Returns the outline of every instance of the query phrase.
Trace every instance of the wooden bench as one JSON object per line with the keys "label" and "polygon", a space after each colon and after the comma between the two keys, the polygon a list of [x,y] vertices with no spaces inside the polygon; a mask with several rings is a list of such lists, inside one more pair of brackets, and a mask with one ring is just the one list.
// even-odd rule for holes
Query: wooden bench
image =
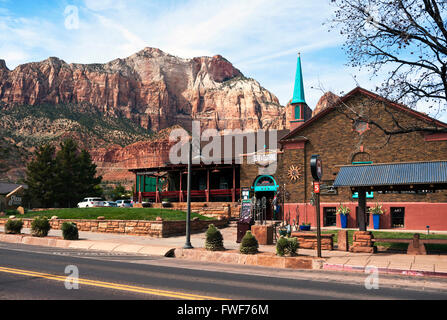
{"label": "wooden bench", "polygon": [[372,239],[373,242],[377,242],[398,243],[408,243],[407,254],[416,255],[427,255],[426,251],[425,244],[447,244],[447,239],[426,239],[420,240],[420,234],[414,234],[413,239],[393,238],[380,238]]}

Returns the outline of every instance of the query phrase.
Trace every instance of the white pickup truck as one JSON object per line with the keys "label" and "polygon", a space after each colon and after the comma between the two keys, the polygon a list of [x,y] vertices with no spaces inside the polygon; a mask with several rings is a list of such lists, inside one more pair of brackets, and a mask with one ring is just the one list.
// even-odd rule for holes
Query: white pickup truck
{"label": "white pickup truck", "polygon": [[100,198],[93,197],[91,198],[87,198],[83,199],[83,201],[77,204],[77,207],[80,208],[99,207],[103,207],[104,205],[104,200]]}

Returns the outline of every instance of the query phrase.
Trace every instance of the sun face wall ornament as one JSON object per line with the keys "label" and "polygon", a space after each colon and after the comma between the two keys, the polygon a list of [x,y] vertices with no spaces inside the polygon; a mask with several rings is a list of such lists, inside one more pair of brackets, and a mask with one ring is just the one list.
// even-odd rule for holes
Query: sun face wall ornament
{"label": "sun face wall ornament", "polygon": [[301,171],[299,167],[291,165],[288,171],[288,175],[289,179],[293,182],[298,181],[301,176]]}

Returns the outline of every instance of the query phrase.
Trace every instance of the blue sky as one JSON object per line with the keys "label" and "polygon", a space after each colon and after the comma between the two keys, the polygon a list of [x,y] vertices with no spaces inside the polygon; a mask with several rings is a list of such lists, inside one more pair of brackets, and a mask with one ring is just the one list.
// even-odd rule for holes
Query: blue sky
{"label": "blue sky", "polygon": [[319,88],[336,93],[347,92],[357,86],[352,76],[357,74],[357,81],[363,88],[374,89],[379,80],[369,78],[368,71],[352,69],[346,66],[347,58],[341,49],[344,39],[335,32],[328,32],[328,26],[322,25],[331,18],[334,9],[329,0],[189,0],[65,0],[61,1],[47,0],[0,0],[0,59],[4,59],[10,70],[23,63],[43,60],[51,56],[59,57],[69,63],[102,63],[129,56],[145,47],[154,47],[183,58],[221,54],[230,61],[247,76],[255,79],[279,98],[284,106],[292,97],[297,53],[301,52],[307,102],[312,109],[323,92]]}

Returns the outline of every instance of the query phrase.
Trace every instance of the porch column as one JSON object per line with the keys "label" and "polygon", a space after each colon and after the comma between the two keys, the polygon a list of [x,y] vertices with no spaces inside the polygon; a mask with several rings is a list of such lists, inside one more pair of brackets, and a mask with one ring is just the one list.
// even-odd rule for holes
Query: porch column
{"label": "porch column", "polygon": [[[141,189],[142,194],[146,192],[146,175],[143,175],[142,178],[143,179],[142,184],[142,191]],[[142,203],[142,200],[139,202]]]}
{"label": "porch column", "polygon": [[181,169],[179,173],[180,177],[180,184],[179,182],[180,187],[179,202],[184,202],[183,199],[182,184],[183,171],[182,173]]}
{"label": "porch column", "polygon": [[159,187],[159,177],[157,174],[156,181],[156,201],[154,202],[159,203],[160,203]]}
{"label": "porch column", "polygon": [[233,165],[232,169],[233,173],[233,180],[232,197],[232,202],[235,202],[236,200],[236,169],[234,165]]}
{"label": "porch column", "polygon": [[142,177],[140,174],[139,179],[139,188],[138,199],[138,203],[142,203],[142,194],[141,177]]}
{"label": "porch column", "polygon": [[139,174],[135,173],[136,178],[135,179],[135,183],[133,197],[134,199],[132,200],[136,201],[137,199],[136,200],[137,196],[138,182],[138,175]]}
{"label": "porch column", "polygon": [[366,190],[361,188],[358,192],[358,220],[359,230],[361,231],[365,231],[367,230],[366,221]]}
{"label": "porch column", "polygon": [[210,172],[208,168],[207,170],[207,179],[206,196],[206,202],[209,202],[210,200]]}

